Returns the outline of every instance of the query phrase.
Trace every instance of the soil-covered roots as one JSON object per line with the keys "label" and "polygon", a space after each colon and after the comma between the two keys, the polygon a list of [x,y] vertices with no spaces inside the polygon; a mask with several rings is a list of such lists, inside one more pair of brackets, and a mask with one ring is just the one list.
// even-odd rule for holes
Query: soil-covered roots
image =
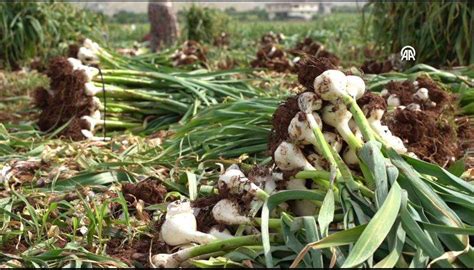
{"label": "soil-covered roots", "polygon": [[337,69],[337,63],[332,60],[334,59],[323,57],[318,57],[310,55],[305,55],[302,60],[299,61],[296,66],[297,66],[298,80],[300,84],[301,84],[309,90],[314,91],[314,82],[315,78],[325,71],[332,69]]}
{"label": "soil-covered roots", "polygon": [[80,130],[85,127],[86,122],[80,119],[83,115],[90,115],[95,111],[99,109],[92,97],[86,95],[84,89],[84,84],[88,81],[84,72],[79,70],[73,70],[73,68],[66,58],[62,57],[58,57],[51,61],[47,71],[47,75],[50,80],[50,92],[43,88],[38,88],[33,95],[35,104],[42,110],[39,116],[38,125],[41,131],[51,131],[62,126],[71,121],[69,125],[59,133],[61,135],[76,140],[85,139]]}
{"label": "soil-covered roots", "polygon": [[204,65],[208,61],[206,56],[207,52],[206,48],[196,41],[192,40],[188,40],[182,44],[181,48],[176,51],[171,57],[174,66],[180,66],[189,65],[197,63]]}
{"label": "soil-covered roots", "polygon": [[[334,54],[325,49],[322,44],[308,37],[301,42],[298,42],[294,48],[289,51],[292,55],[300,57],[313,56],[318,58],[323,57],[327,59],[331,62],[337,67],[340,63],[340,59]],[[297,63],[297,67],[299,66]]]}
{"label": "soil-covered roots", "polygon": [[290,72],[293,70],[294,66],[292,62],[288,57],[287,53],[277,44],[273,44],[269,43],[270,44],[263,45],[259,50],[256,55],[256,59],[251,61],[251,66],[255,68],[264,68],[275,71],[280,72]]}

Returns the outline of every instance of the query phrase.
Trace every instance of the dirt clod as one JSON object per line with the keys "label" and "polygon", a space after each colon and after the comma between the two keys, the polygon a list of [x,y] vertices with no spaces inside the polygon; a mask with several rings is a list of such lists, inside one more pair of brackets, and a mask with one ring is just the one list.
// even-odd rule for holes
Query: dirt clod
{"label": "dirt clod", "polygon": [[385,120],[389,128],[393,134],[399,137],[403,140],[409,151],[413,152],[420,158],[426,161],[436,163],[444,167],[452,163],[461,153],[454,127],[450,124],[446,118],[439,118],[436,113],[428,111],[414,111],[406,109],[397,109],[389,118]]}
{"label": "dirt clod", "polygon": [[122,185],[122,191],[127,201],[133,201],[141,199],[148,204],[155,204],[162,203],[167,193],[166,187],[156,180],[150,178],[136,184],[126,183]]}
{"label": "dirt clod", "polygon": [[309,90],[314,91],[314,86],[313,88],[315,78],[321,74],[325,71],[331,69],[337,69],[337,66],[331,59],[323,57],[318,57],[308,55],[297,63],[298,77],[298,81]]}

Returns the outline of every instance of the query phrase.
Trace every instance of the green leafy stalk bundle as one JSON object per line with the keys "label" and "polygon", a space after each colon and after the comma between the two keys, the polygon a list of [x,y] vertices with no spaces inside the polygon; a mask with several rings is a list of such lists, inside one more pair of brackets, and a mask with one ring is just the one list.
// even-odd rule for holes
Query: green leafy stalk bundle
{"label": "green leafy stalk bundle", "polygon": [[[238,71],[209,72],[201,70],[185,72],[155,65],[131,58],[118,57],[101,48],[96,44],[87,40],[90,48],[94,48],[94,52],[82,46],[78,54],[80,60],[72,58],[59,58],[51,61],[48,73],[51,81],[50,90],[39,89],[36,94],[36,102],[42,110],[39,123],[40,129],[44,131],[67,125],[64,135],[77,139],[88,137],[94,137],[93,133],[96,127],[105,125],[107,131],[117,129],[127,129],[148,134],[167,128],[169,124],[180,121],[184,123],[201,109],[210,105],[218,103],[229,97],[234,98],[247,98],[257,96],[259,91],[246,84],[244,80],[238,80],[230,77]],[[115,67],[112,69],[99,69],[81,64],[81,60],[86,64],[100,63],[107,67]],[[105,112],[105,122],[103,116]]]}

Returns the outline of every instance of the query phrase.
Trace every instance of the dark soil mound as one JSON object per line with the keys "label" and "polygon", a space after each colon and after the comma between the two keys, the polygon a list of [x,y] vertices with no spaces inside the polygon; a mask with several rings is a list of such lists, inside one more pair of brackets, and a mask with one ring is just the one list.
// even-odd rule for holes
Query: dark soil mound
{"label": "dark soil mound", "polygon": [[[327,59],[337,67],[340,63],[340,59],[334,54],[324,49],[324,46],[320,43],[311,39],[312,38],[306,37],[303,41],[298,43],[294,48],[289,51],[292,55],[302,57],[302,58],[309,57],[313,57],[318,58],[322,57]],[[298,62],[296,67],[299,67]],[[297,61],[299,62],[303,60]],[[296,70],[299,71],[299,69]]]}
{"label": "dark soil mound", "polygon": [[[387,84],[386,87],[390,94],[396,94],[400,100],[401,105],[405,106],[410,104],[415,103],[419,104],[422,110],[430,111],[435,112],[438,114],[445,112],[454,110],[452,103],[454,99],[449,93],[444,90],[435,82],[429,78],[421,76],[416,79],[418,84],[418,88],[415,87],[414,82],[409,80],[403,81],[392,81]],[[421,88],[426,88],[430,92],[428,93],[430,101],[435,102],[435,106],[429,106],[429,104],[420,103],[413,95]]]}
{"label": "dark soil mound", "polygon": [[147,179],[143,181],[136,184],[126,183],[122,185],[122,191],[127,201],[132,201],[141,199],[148,204],[155,204],[162,203],[167,193],[166,187],[156,180],[152,179]]}
{"label": "dark soil mound", "polygon": [[399,137],[403,140],[409,151],[413,152],[420,158],[426,161],[436,163],[442,166],[446,166],[453,162],[457,158],[461,155],[461,150],[459,146],[455,128],[446,118],[440,116],[434,112],[426,111],[414,111],[406,109],[397,109],[393,114],[385,120],[389,128],[393,134]]}
{"label": "dark soil mound", "polygon": [[357,100],[358,105],[365,111],[366,115],[370,116],[370,112],[376,109],[381,109],[385,111],[386,111],[387,107],[387,105],[385,99],[379,95],[373,93],[368,91],[369,92],[365,92],[363,96]]}
{"label": "dark soil mound", "polygon": [[172,57],[173,65],[176,66],[190,65],[192,64],[199,63],[204,66],[207,61],[207,57],[206,56],[207,52],[206,48],[196,41],[192,40],[187,40],[181,47]]}
{"label": "dark soil mound", "polygon": [[289,137],[288,131],[288,127],[293,117],[300,111],[298,105],[298,95],[289,97],[285,102],[280,104],[276,110],[273,115],[272,124],[272,129],[269,140],[268,149],[272,155],[280,143],[285,140]]}
{"label": "dark soil mound", "polygon": [[293,70],[293,63],[288,58],[286,54],[283,49],[279,48],[279,46],[274,44],[267,44],[260,48],[256,55],[256,59],[255,59],[250,63],[252,67],[257,68],[264,68],[272,70],[279,72],[289,72]]}
{"label": "dark soil mound", "polygon": [[333,60],[329,58],[312,56],[307,54],[304,58],[297,63],[298,77],[298,81],[309,90],[314,91],[314,86],[313,88],[315,78],[325,71],[331,69],[337,69],[337,64],[333,62]]}
{"label": "dark soil mound", "polygon": [[394,68],[390,60],[382,61],[383,62],[378,62],[374,60],[366,60],[361,67],[362,71],[367,74],[375,74],[386,73],[392,71]]}

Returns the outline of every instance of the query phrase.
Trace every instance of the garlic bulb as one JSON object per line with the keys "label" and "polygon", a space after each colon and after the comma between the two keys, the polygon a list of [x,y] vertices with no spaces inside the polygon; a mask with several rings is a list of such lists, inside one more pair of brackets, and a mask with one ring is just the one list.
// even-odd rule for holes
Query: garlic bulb
{"label": "garlic bulb", "polygon": [[77,58],[83,63],[87,65],[100,63],[99,62],[99,60],[95,53],[93,52],[89,49],[85,47],[81,47],[78,52]]}
{"label": "garlic bulb", "polygon": [[304,92],[298,96],[298,103],[299,109],[303,112],[308,113],[319,110],[322,106],[322,101],[315,93],[309,92]]}
{"label": "garlic bulb", "polygon": [[347,94],[346,87],[347,89],[347,79],[345,74],[338,70],[327,70],[315,78],[314,85],[315,92],[320,94],[321,98],[328,101],[334,102],[342,96]]}
{"label": "garlic bulb", "polygon": [[325,123],[335,128],[342,137],[349,145],[353,145],[353,143],[361,143],[359,139],[355,137],[351,130],[349,126],[349,122],[353,115],[349,112],[344,104],[336,104],[334,105],[329,105],[323,108],[322,118]]}
{"label": "garlic bulb", "polygon": [[214,225],[216,226],[212,226],[208,233],[209,234],[213,236],[217,239],[222,240],[232,238],[234,237],[230,232],[229,230],[225,228],[224,230],[220,231],[218,226]]}
{"label": "garlic bulb", "polygon": [[365,83],[362,78],[358,76],[348,75],[347,77],[346,75],[347,83],[346,90],[349,95],[355,99],[358,99],[364,95],[365,91]]}
{"label": "garlic bulb", "polygon": [[101,89],[95,86],[94,83],[90,82],[86,82],[88,83],[85,83],[85,94],[89,96],[94,96],[98,93],[101,92]]}
{"label": "garlic bulb", "polygon": [[413,94],[413,97],[418,100],[421,101],[428,101],[429,99],[429,93],[428,89],[424,88],[419,88],[415,94]]}
{"label": "garlic bulb", "polygon": [[[303,112],[298,112],[293,118],[290,123],[288,127],[288,132],[290,139],[296,143],[306,145],[311,144],[316,145],[316,139],[313,130],[311,129],[305,113]],[[311,113],[315,119],[318,126],[322,129],[322,122],[320,116],[315,112]]]}
{"label": "garlic bulb", "polygon": [[87,79],[90,82],[98,73],[99,75],[99,71],[97,68],[93,67],[86,66],[82,64],[80,60],[73,58],[68,58],[68,62],[72,65],[74,71],[75,70],[81,70],[85,72]]}
{"label": "garlic bulb", "polygon": [[94,53],[97,53],[101,48],[99,44],[95,42],[90,39],[86,38],[83,42],[83,47],[87,48],[88,49]]}
{"label": "garlic bulb", "polygon": [[215,220],[221,224],[231,225],[235,225],[246,224],[250,222],[250,218],[242,215],[239,212],[239,205],[233,201],[226,199],[222,199],[214,206],[212,210],[212,214]]}
{"label": "garlic bulb", "polygon": [[249,180],[248,179],[240,169],[238,165],[236,164],[232,164],[232,165],[228,167],[224,173],[224,174],[220,175],[218,182],[219,189],[220,188],[227,188],[231,194],[240,194],[245,190],[245,186],[249,184]]}
{"label": "garlic bulb", "polygon": [[210,242],[217,239],[214,236],[197,231],[197,225],[195,217],[189,201],[183,201],[176,201],[169,204],[167,208],[166,218],[161,229],[161,234],[164,241],[169,245],[175,246],[178,245],[187,244],[193,242],[201,244]]}
{"label": "garlic bulb", "polygon": [[343,155],[342,157],[345,163],[350,166],[354,165],[358,165],[359,162],[355,150],[352,149],[348,147],[343,153]]}
{"label": "garlic bulb", "polygon": [[180,260],[180,257],[176,256],[179,253],[174,253],[172,254],[157,254],[153,256],[152,257],[151,261],[154,266],[158,268],[175,268],[179,267],[179,266],[183,260]]}
{"label": "garlic bulb", "polygon": [[381,121],[384,114],[384,110],[380,109],[374,109],[371,113],[367,120],[372,128],[388,145],[394,149],[397,153],[402,154],[408,152],[402,141],[399,137],[393,135],[387,126],[382,125]]}
{"label": "garlic bulb", "polygon": [[331,132],[323,132],[324,137],[325,139],[334,150],[338,153],[341,151],[343,144],[341,137],[335,133]]}
{"label": "garlic bulb", "polygon": [[388,107],[397,107],[401,105],[401,102],[399,98],[396,94],[391,94],[387,99],[387,103]]}
{"label": "garlic bulb", "polygon": [[298,169],[311,170],[315,169],[308,161],[302,152],[300,148],[293,144],[283,141],[274,152],[274,159],[276,166],[282,170],[294,170]]}

